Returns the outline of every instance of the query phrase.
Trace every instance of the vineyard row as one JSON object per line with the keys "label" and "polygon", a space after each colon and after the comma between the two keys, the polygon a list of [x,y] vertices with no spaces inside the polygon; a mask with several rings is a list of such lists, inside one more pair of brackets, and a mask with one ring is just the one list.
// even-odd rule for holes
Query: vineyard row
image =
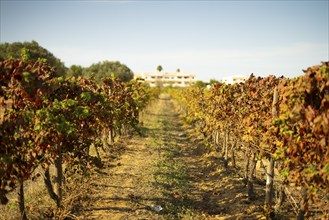
{"label": "vineyard row", "polygon": [[[186,90],[172,89],[168,92],[179,102],[188,122],[195,124],[199,130],[217,152],[221,152],[224,160],[224,164],[227,168],[229,160],[235,167],[235,151],[243,152],[246,159],[244,170],[244,180],[248,190],[248,197],[252,202],[254,195],[253,190],[254,172],[257,161],[261,162],[266,174],[265,204],[264,208],[266,215],[270,218],[281,205],[288,192],[285,193],[286,186],[293,186],[300,191],[301,199],[296,212],[301,220],[309,214],[308,207],[310,201],[314,201],[323,214],[328,217],[329,201],[327,196],[329,188],[329,62],[324,62],[320,65],[311,67],[304,71],[305,75],[291,79],[271,76],[263,78],[252,76],[244,83],[230,85],[218,83],[213,85],[210,89],[192,87]],[[274,188],[273,184],[274,178],[278,178],[281,183],[276,190],[278,192],[279,198],[274,205]],[[279,173],[279,177],[274,177],[275,166]],[[264,165],[263,160],[267,160],[267,166]]]}
{"label": "vineyard row", "polygon": [[[62,206],[63,174],[68,175],[86,172],[89,168],[100,164],[99,149],[106,151],[120,134],[130,129],[139,132],[139,113],[156,94],[152,94],[151,90],[135,80],[125,84],[113,77],[104,78],[102,83],[96,83],[94,79],[74,78],[66,79],[57,75],[55,69],[47,65],[46,61],[41,59],[36,61],[28,60],[10,59],[0,63],[0,145],[0,200],[2,204],[8,203],[7,194],[19,187],[19,206],[23,220],[27,218],[24,206],[24,181],[36,177],[35,169],[42,166],[44,182],[51,198],[55,201],[58,207]],[[52,179],[49,169],[53,163],[56,168],[56,185]],[[89,155],[91,145],[95,147],[98,157]],[[63,163],[66,167],[63,172]]]}

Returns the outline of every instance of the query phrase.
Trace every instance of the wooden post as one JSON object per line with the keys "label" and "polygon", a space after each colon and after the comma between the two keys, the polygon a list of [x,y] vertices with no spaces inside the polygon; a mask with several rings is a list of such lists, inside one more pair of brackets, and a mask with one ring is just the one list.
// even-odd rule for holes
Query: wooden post
{"label": "wooden post", "polygon": [[226,140],[226,132],[225,130],[224,135],[222,132],[223,136],[222,134],[223,137],[222,140],[223,145],[222,143],[222,150],[221,157],[224,157],[225,155]]}
{"label": "wooden post", "polygon": [[265,199],[265,205],[268,205],[266,206],[271,207],[273,202],[273,188],[274,170],[274,161],[272,157],[271,157],[267,160],[269,160],[269,164],[267,168],[266,177],[266,182]]}
{"label": "wooden post", "polygon": [[225,136],[226,141],[225,142],[225,147],[224,162],[224,167],[227,168],[228,166],[228,156],[229,140],[229,131],[226,131]]}
{"label": "wooden post", "polygon": [[237,143],[237,139],[235,139],[233,144],[231,148],[231,152],[232,162],[232,167],[236,168],[235,153],[235,151],[234,153]]}
{"label": "wooden post", "polygon": [[[270,216],[273,215],[272,209],[273,201],[274,187],[273,189],[274,173],[274,167],[275,163],[273,158],[272,158],[270,154],[268,158],[269,163],[266,173],[266,181],[265,200],[265,206],[268,211],[269,209],[269,214]],[[272,110],[272,117],[275,118],[278,116],[277,104],[278,102],[278,91],[276,86],[274,89],[273,95]]]}
{"label": "wooden post", "polygon": [[244,178],[243,180],[245,188],[247,186],[248,178],[249,163],[250,159],[249,161],[249,154],[248,156],[249,150],[250,149],[246,149],[245,154],[245,159],[244,174]]}
{"label": "wooden post", "polygon": [[251,166],[250,170],[247,184],[248,198],[249,201],[253,201],[255,199],[255,195],[253,186],[254,178],[254,174],[256,167],[256,163],[257,163],[255,154],[253,151],[252,153]]}
{"label": "wooden post", "polygon": [[63,178],[62,158],[62,153],[61,144],[58,144],[58,157],[55,161],[55,164],[57,172],[57,197],[58,195],[57,206],[58,208],[61,207],[62,196]]}
{"label": "wooden post", "polygon": [[217,145],[216,149],[218,147],[220,140],[220,133],[217,129],[216,134],[216,138],[215,136],[216,140],[216,147]]}

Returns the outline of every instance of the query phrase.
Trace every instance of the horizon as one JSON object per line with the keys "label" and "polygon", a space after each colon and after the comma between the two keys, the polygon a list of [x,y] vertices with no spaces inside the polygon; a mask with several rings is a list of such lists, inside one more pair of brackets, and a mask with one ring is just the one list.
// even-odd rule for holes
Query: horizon
{"label": "horizon", "polygon": [[304,74],[302,70],[329,60],[329,17],[329,1],[180,1],[176,2],[148,1],[7,1],[1,0],[0,43],[22,42],[35,40],[38,44],[46,49],[59,59],[68,67],[75,65],[87,67],[94,63],[105,61],[118,61],[126,65],[135,73],[148,72],[155,72],[158,65],[162,66],[164,72],[176,72],[177,68],[184,72],[192,72],[196,74],[198,80],[207,81],[211,79],[220,80],[224,77],[235,75],[243,75],[247,77],[252,73],[258,76],[274,75],[279,76],[293,77]]}

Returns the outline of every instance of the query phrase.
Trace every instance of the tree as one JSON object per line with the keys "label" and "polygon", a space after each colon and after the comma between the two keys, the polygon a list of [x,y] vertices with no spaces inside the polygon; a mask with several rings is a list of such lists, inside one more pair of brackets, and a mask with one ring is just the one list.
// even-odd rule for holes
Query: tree
{"label": "tree", "polygon": [[51,66],[55,67],[58,74],[62,76],[66,74],[67,69],[64,64],[61,60],[57,58],[50,52],[44,48],[39,45],[36,41],[30,41],[32,42],[27,42],[1,43],[0,46],[0,61],[3,61],[9,58],[21,58],[23,48],[28,54],[30,59],[34,61],[36,61],[40,58],[42,58],[47,59],[47,63]]}
{"label": "tree", "polygon": [[218,83],[219,83],[219,81],[215,79],[210,79],[210,80],[209,84],[212,85]]}
{"label": "tree", "polygon": [[121,81],[126,82],[130,81],[133,77],[133,73],[126,65],[122,64],[118,61],[102,61],[104,62],[100,62],[93,64],[89,67],[84,69],[83,74],[84,76],[89,77],[94,76],[96,80],[96,81],[100,82],[101,80],[105,78],[113,75],[121,80]]}
{"label": "tree", "polygon": [[208,85],[204,82],[200,80],[196,81],[196,82],[194,86],[194,87],[198,87],[203,88],[207,86]]}
{"label": "tree", "polygon": [[78,77],[83,75],[84,68],[82,66],[78,65],[73,65],[68,69],[67,76],[73,76],[77,78]]}
{"label": "tree", "polygon": [[179,67],[176,71],[179,73],[180,73],[180,69]]}
{"label": "tree", "polygon": [[160,73],[163,69],[161,65],[158,65],[157,68],[157,69]]}

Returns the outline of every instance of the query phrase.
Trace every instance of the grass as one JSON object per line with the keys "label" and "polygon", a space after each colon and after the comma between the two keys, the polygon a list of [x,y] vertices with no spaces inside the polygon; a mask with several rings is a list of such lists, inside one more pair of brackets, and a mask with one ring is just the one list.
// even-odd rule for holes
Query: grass
{"label": "grass", "polygon": [[[88,188],[86,188],[87,185],[83,183],[85,179],[81,176],[77,176],[74,178],[70,178],[70,182],[66,182],[63,193],[63,208],[59,209],[56,206],[55,202],[49,196],[44,184],[42,176],[40,176],[33,181],[31,180],[26,181],[24,186],[25,190],[25,207],[28,219],[34,220],[45,219],[77,219],[71,212],[76,212],[79,207],[83,197],[86,197],[88,194]],[[6,205],[0,205],[0,220],[15,220],[20,219],[19,209],[18,204],[18,189],[17,189],[9,194],[9,203]],[[42,173],[42,169],[38,167],[37,172]],[[51,167],[52,174],[55,168]]]}
{"label": "grass", "polygon": [[154,174],[153,172],[154,180],[153,187],[159,189],[162,195],[163,200],[158,202],[163,208],[162,214],[169,219],[200,219],[200,214],[195,210],[193,201],[190,197],[189,194],[191,187],[191,180],[187,169],[187,165],[183,158],[183,150],[174,137],[176,137],[180,131],[178,127],[170,120],[177,120],[177,118],[165,117],[165,116],[158,119],[159,129],[159,133],[154,138],[154,143],[157,147],[158,154],[160,155],[160,158],[154,166]]}

